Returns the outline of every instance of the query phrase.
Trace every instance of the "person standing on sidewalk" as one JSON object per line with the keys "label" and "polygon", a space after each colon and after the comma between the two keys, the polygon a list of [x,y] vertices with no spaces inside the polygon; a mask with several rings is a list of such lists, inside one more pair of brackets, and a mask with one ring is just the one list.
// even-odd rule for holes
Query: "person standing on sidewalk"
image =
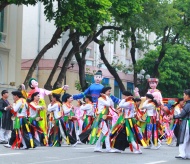
{"label": "person standing on sidewalk", "polygon": [[13,129],[13,123],[11,119],[12,113],[11,115],[10,109],[12,108],[8,100],[7,100],[9,96],[8,92],[7,90],[3,90],[1,93],[2,98],[0,100],[0,144],[7,144],[11,134],[11,130]]}

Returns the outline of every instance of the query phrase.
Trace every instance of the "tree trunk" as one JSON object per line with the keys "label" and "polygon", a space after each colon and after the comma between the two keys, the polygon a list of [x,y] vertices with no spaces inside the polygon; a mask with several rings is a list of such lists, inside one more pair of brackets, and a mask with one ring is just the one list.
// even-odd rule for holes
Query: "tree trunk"
{"label": "tree trunk", "polygon": [[74,39],[75,35],[74,34],[70,36],[68,40],[67,40],[62,48],[61,52],[59,54],[58,58],[57,58],[53,68],[45,85],[44,86],[45,89],[52,90],[53,88],[51,84],[53,78],[55,73],[56,73],[56,71],[59,66],[60,61],[62,57],[70,42]]}
{"label": "tree trunk", "polygon": [[34,60],[31,66],[25,79],[24,83],[27,89],[29,80],[31,78],[36,67],[42,57],[45,53],[45,52],[51,48],[56,44],[57,44],[57,42],[60,37],[60,36],[62,33],[63,32],[61,28],[57,28],[50,42],[44,46],[44,47],[39,53]]}
{"label": "tree trunk", "polygon": [[99,48],[101,56],[101,58],[104,63],[109,71],[115,79],[117,82],[119,87],[122,92],[126,89],[125,88],[122,82],[122,81],[117,73],[118,72],[114,69],[116,68],[113,68],[107,60],[105,56],[104,49],[105,44],[100,42],[97,38],[94,40],[98,45],[99,43]]}
{"label": "tree trunk", "polygon": [[81,58],[79,53],[75,54],[76,59],[79,67],[79,79],[82,91],[83,91],[88,87],[86,82],[85,67],[85,61],[86,53],[86,49],[82,52],[82,56]]}
{"label": "tree trunk", "polygon": [[136,35],[135,37],[136,28],[131,27],[131,33],[132,31],[131,38],[131,51],[130,49],[131,57],[132,61],[134,70],[134,86],[137,86],[137,79],[136,64],[136,58],[135,57],[136,51],[135,47],[136,49]]}
{"label": "tree trunk", "polygon": [[7,6],[10,4],[7,0],[3,2],[1,2],[0,7],[0,12]]}
{"label": "tree trunk", "polygon": [[158,71],[159,67],[159,66],[161,62],[164,57],[166,52],[166,48],[165,45],[163,45],[158,58],[155,62],[155,64],[153,70],[153,77],[159,77],[159,69]]}
{"label": "tree trunk", "polygon": [[73,46],[69,53],[65,59],[65,60],[62,67],[57,79],[55,83],[54,84],[53,88],[55,89],[61,87],[62,83],[64,78],[66,78],[66,74],[70,61],[71,63],[72,57],[73,57],[75,53],[79,52],[79,42],[76,42]]}

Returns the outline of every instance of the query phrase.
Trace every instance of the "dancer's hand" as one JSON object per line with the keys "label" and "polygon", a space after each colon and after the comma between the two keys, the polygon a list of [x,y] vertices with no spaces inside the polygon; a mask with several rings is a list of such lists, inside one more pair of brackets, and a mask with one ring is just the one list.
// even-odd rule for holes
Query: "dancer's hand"
{"label": "dancer's hand", "polygon": [[69,88],[69,86],[67,85],[65,85],[61,88],[64,90],[68,90]]}
{"label": "dancer's hand", "polygon": [[22,84],[21,85],[22,90],[25,90],[25,86],[26,85]]}

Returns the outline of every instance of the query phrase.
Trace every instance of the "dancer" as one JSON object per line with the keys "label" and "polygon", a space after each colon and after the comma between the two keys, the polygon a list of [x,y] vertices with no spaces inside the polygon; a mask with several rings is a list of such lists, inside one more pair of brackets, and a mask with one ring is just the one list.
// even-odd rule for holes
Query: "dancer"
{"label": "dancer", "polygon": [[140,141],[142,145],[146,147],[146,143],[145,143],[141,134],[140,133],[136,124],[135,115],[135,104],[133,100],[133,96],[130,92],[126,91],[125,91],[121,94],[123,94],[123,98],[119,104],[119,108],[123,108],[122,114],[118,119],[117,123],[115,125],[112,130],[111,137],[111,143],[112,147],[121,151],[123,151],[128,147],[130,147],[130,149],[133,153],[137,154],[141,154],[142,152],[138,143]]}
{"label": "dancer", "polygon": [[40,92],[37,92],[33,93],[31,97],[31,102],[27,105],[29,105],[29,111],[28,115],[29,119],[30,127],[31,132],[35,139],[42,145],[46,145],[48,144],[48,140],[46,135],[41,128],[40,129],[39,123],[42,119],[39,114],[40,114],[40,111],[45,109],[45,107],[44,106],[40,106],[39,103],[40,98],[39,93]]}
{"label": "dancer", "polygon": [[[158,143],[158,139],[157,122],[157,110],[156,112],[157,101],[155,101],[153,95],[149,94],[146,94],[146,100],[143,104],[142,108],[145,109],[146,109],[147,115],[145,131],[144,136],[146,138],[146,142],[148,146],[147,148],[156,149],[160,148],[161,145],[159,141]],[[144,131],[143,128],[142,131]]]}
{"label": "dancer", "polygon": [[78,100],[77,102],[77,106],[74,106],[74,115],[76,116],[77,120],[73,122],[75,122],[75,123],[77,140],[78,143],[82,143],[81,142],[79,138],[79,136],[82,132],[83,121],[83,117],[84,111],[79,108],[83,105],[81,104],[85,104],[85,102],[81,100]]}
{"label": "dancer", "polygon": [[0,100],[0,144],[7,144],[11,134],[11,130],[13,129],[13,123],[11,119],[12,114],[11,114],[10,110],[12,107],[9,102],[8,99],[7,101],[9,95],[7,90],[3,90],[1,93],[2,98]]}
{"label": "dancer", "polygon": [[173,116],[174,119],[182,119],[182,120],[179,131],[179,155],[175,157],[177,158],[188,159],[190,159],[190,89],[188,89],[184,91],[184,100],[186,103],[183,109],[180,114],[176,115]]}
{"label": "dancer", "polygon": [[26,115],[27,117],[27,110],[28,106],[25,99],[21,97],[23,97],[22,93],[19,91],[14,91],[12,92],[14,103],[16,104],[11,108],[13,108],[12,111],[14,115],[14,129],[16,133],[16,136],[14,141],[12,145],[12,149],[17,148],[21,148],[21,142],[23,146],[22,148],[24,149],[33,148],[38,145],[36,145],[35,146],[34,141],[31,134],[28,123],[27,122]]}
{"label": "dancer", "polygon": [[49,135],[49,146],[56,146],[60,147],[62,143],[62,137],[67,137],[67,134],[65,124],[63,118],[63,113],[62,102],[60,100],[60,94],[54,94],[53,92],[52,96],[52,100],[50,104],[48,106],[48,110],[49,112],[53,112],[53,120],[50,120],[53,122],[53,126],[50,131],[48,135]]}
{"label": "dancer", "polygon": [[[64,91],[68,89],[68,85],[65,85],[61,88],[54,90],[51,91],[41,88],[38,87],[38,83],[36,79],[32,78],[29,81],[29,86],[31,89],[29,93],[26,92],[24,84],[22,84],[22,92],[23,96],[27,99],[27,98],[31,98],[31,95],[36,92],[39,92],[40,98],[39,105],[44,106],[46,108],[46,104],[44,98],[46,97],[44,96],[51,95],[53,93],[59,94],[64,93]],[[43,121],[42,119],[39,123],[40,127],[44,132],[46,135],[47,133],[47,118],[46,109],[45,109],[40,111],[40,117],[42,117]]]}
{"label": "dancer", "polygon": [[92,97],[89,95],[88,94],[85,98],[85,102],[86,102],[85,104],[81,105],[80,109],[83,111],[84,111],[83,117],[83,121],[82,132],[80,136],[79,134],[80,140],[80,141],[84,143],[88,143],[90,141],[88,140],[91,130],[91,128],[94,118],[93,119],[94,114],[94,110],[93,106]]}
{"label": "dancer", "polygon": [[94,152],[102,152],[101,145],[105,140],[106,152],[115,152],[115,150],[111,149],[110,144],[110,140],[109,136],[110,132],[110,125],[109,123],[111,118],[109,110],[110,105],[111,107],[110,99],[108,96],[111,92],[111,87],[104,87],[101,92],[100,96],[98,99],[97,108],[97,116],[93,123],[91,135],[90,142],[90,144],[96,144],[95,149],[94,147]]}
{"label": "dancer", "polygon": [[74,108],[72,104],[73,99],[71,95],[67,93],[62,96],[63,106],[64,118],[67,134],[69,137],[69,141],[72,146],[76,146],[77,142],[78,143],[77,141],[75,127],[74,121],[78,120],[77,119],[77,118],[74,114]]}

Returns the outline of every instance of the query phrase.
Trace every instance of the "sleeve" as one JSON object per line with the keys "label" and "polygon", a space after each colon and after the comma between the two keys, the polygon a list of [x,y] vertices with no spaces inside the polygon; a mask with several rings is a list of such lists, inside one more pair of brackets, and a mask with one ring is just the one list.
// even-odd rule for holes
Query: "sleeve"
{"label": "sleeve", "polygon": [[49,104],[48,107],[48,111],[51,112],[56,110],[57,107],[58,109],[58,104],[57,103],[53,105]]}
{"label": "sleeve", "polygon": [[92,105],[91,104],[88,104],[80,106],[80,109],[84,111],[85,110],[91,110],[92,109]]}
{"label": "sleeve", "polygon": [[13,108],[13,109],[16,113],[20,108],[22,104],[22,102],[20,101],[18,101]]}
{"label": "sleeve", "polygon": [[122,108],[127,108],[130,104],[130,102],[126,102],[124,98],[123,100],[121,100],[120,104],[119,102],[119,107]]}
{"label": "sleeve", "polygon": [[147,102],[150,100],[146,100],[143,104],[142,108],[149,110],[153,108],[151,108],[152,106],[153,105]]}
{"label": "sleeve", "polygon": [[90,87],[88,87],[85,91],[79,94],[73,95],[73,99],[75,100],[84,98],[87,94],[90,94]]}
{"label": "sleeve", "polygon": [[3,107],[3,102],[4,101],[0,100],[0,110],[2,113],[5,109],[5,107]]}
{"label": "sleeve", "polygon": [[63,107],[64,114],[68,114],[71,110],[71,109],[67,107],[67,106],[63,104],[62,108]]}
{"label": "sleeve", "polygon": [[122,101],[118,98],[112,95],[110,96],[113,102],[117,104],[119,104],[120,101]]}
{"label": "sleeve", "polygon": [[51,93],[60,94],[62,94],[66,91],[62,88],[57,88],[59,89],[52,90]]}
{"label": "sleeve", "polygon": [[98,103],[100,103],[104,106],[110,107],[108,106],[112,105],[110,103],[109,97],[107,96],[106,95],[106,100],[102,99],[98,99]]}
{"label": "sleeve", "polygon": [[190,105],[188,105],[184,107],[180,114],[176,115],[175,114],[173,118],[175,119],[184,118],[190,111]]}

